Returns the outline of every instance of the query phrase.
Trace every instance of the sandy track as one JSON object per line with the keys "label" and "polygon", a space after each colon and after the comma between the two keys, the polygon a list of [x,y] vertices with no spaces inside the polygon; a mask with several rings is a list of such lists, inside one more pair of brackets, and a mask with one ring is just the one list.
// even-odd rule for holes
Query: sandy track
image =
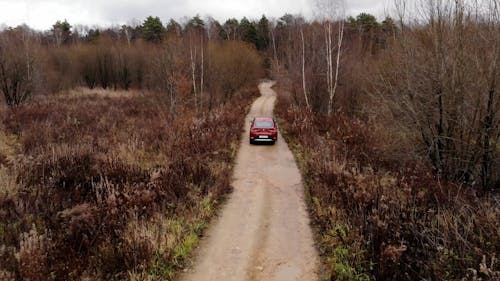
{"label": "sandy track", "polygon": [[276,145],[249,145],[248,132],[251,118],[255,116],[271,116],[276,98],[271,82],[263,82],[259,86],[262,96],[254,102],[245,121],[245,131],[237,157],[233,183],[234,191],[214,224],[208,229],[206,238],[202,242],[193,266],[181,279],[187,281],[224,281],[249,280],[270,281],[317,280],[318,257],[313,245],[313,240],[305,205],[300,174],[293,157],[285,141],[280,136]]}

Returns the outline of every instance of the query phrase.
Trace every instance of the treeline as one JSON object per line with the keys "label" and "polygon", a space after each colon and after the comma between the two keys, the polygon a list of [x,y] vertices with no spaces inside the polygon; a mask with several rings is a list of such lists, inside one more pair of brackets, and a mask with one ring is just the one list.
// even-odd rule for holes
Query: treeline
{"label": "treeline", "polygon": [[[200,90],[218,96],[230,95],[235,86],[216,78],[221,85],[210,85],[214,74],[223,70],[220,64],[223,57],[216,54],[222,45],[240,47],[230,42],[246,43],[243,52],[249,49],[256,49],[266,58],[265,66],[269,68],[272,64],[288,71],[293,81],[299,85],[305,80],[303,88],[310,100],[310,107],[317,111],[331,110],[329,103],[323,103],[322,91],[326,90],[333,96],[333,81],[324,78],[333,76],[333,60],[328,66],[323,63],[327,51],[333,57],[334,45],[326,51],[324,44],[322,22],[307,22],[303,17],[286,14],[280,18],[268,20],[264,15],[260,20],[229,19],[222,24],[211,18],[204,20],[196,16],[182,24],[171,19],[166,25],[157,17],[149,17],[139,24],[103,29],[75,26],[65,21],[57,21],[49,31],[37,32],[26,26],[20,26],[0,32],[0,62],[6,69],[2,75],[13,82],[2,85],[8,104],[17,105],[33,93],[52,93],[78,86],[127,89],[131,88],[178,92],[181,87],[162,82],[173,81],[172,77],[184,77],[191,86],[191,92],[186,94],[197,98]],[[351,48],[360,40],[363,51],[374,53],[386,45],[386,38],[394,33],[395,27],[392,19],[388,18],[380,24],[372,15],[362,14],[355,18],[350,18],[345,21],[328,20],[330,41],[336,35],[335,31],[341,22],[346,31],[346,55],[353,53]],[[240,53],[240,61],[250,57],[252,62],[262,62],[252,54]],[[18,84],[23,86],[19,93],[12,90]],[[344,68],[347,61],[344,54],[340,59]],[[342,79],[357,79],[355,74]],[[235,58],[228,58],[225,63],[233,62]],[[236,74],[228,70],[233,79]],[[250,67],[237,69],[258,69]],[[300,103],[300,96],[295,99]]]}
{"label": "treeline", "polygon": [[[55,23],[49,32],[35,32],[24,25],[0,33],[0,84],[7,103],[15,106],[34,93],[52,93],[78,86],[124,89],[146,89],[164,93],[171,103],[171,112],[175,113],[176,107],[186,103],[197,108],[210,109],[216,104],[225,101],[242,85],[263,76],[262,69],[263,64],[276,75],[286,76],[295,103],[315,112],[330,114],[340,111],[352,116],[383,119],[408,131],[417,145],[410,148],[412,157],[425,158],[440,179],[470,183],[488,189],[499,185],[498,141],[500,135],[497,94],[499,29],[496,9],[488,9],[495,1],[491,0],[474,7],[450,3],[424,4],[419,7],[425,20],[402,17],[396,20],[389,17],[380,22],[372,15],[364,13],[347,19],[334,7],[323,6],[316,21],[309,21],[300,16],[287,14],[278,19],[267,19],[264,15],[260,20],[230,19],[221,24],[212,18],[204,20],[196,16],[181,24],[171,19],[166,25],[157,17],[149,17],[140,24],[99,30],[72,26],[66,21]],[[411,14],[403,11],[400,15]]]}
{"label": "treeline", "polygon": [[285,84],[295,104],[319,114],[343,113],[349,116],[382,122],[395,131],[399,131],[405,142],[413,145],[401,149],[395,159],[422,159],[431,166],[439,180],[457,182],[489,190],[500,188],[500,153],[499,149],[500,131],[499,67],[500,41],[500,15],[494,5],[497,1],[491,0],[473,7],[458,3],[420,3],[415,7],[405,6],[407,10],[397,14],[410,15],[412,10],[418,9],[422,13],[418,18],[404,17],[395,20],[389,17],[380,22],[370,14],[362,14],[347,19],[331,18],[321,21],[308,22],[299,16],[288,16],[281,18],[273,31],[272,41],[276,46],[274,53],[278,79],[288,79]]}
{"label": "treeline", "polygon": [[[83,27],[74,28],[66,21],[56,23],[49,32],[37,32],[24,25],[0,32],[0,84],[6,103],[11,106],[16,107],[34,94],[48,94],[55,93],[79,86],[121,89],[143,89],[164,93],[172,103],[171,112],[175,114],[175,107],[184,104],[210,110],[216,104],[224,102],[243,86],[263,76],[263,62],[258,52],[259,43],[241,39],[250,38],[238,23],[238,37],[235,31],[226,27],[231,36],[231,41],[222,26],[211,21],[207,23],[196,16],[183,26],[172,20],[166,27],[158,18],[148,17],[141,26],[103,29],[87,29]],[[254,27],[249,21],[244,19],[241,26],[248,25]]]}

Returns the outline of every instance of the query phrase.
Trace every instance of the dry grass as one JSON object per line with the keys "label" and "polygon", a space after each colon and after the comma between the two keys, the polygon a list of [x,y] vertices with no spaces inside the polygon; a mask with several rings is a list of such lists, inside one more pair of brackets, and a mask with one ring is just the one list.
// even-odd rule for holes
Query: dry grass
{"label": "dry grass", "polygon": [[107,89],[99,88],[90,89],[86,87],[77,87],[66,92],[68,93],[64,93],[63,98],[67,99],[68,98],[94,97],[107,98],[112,98],[119,99],[135,97],[140,96],[145,94],[138,91],[116,90],[111,90]]}
{"label": "dry grass", "polygon": [[473,189],[450,182],[437,182],[431,169],[408,157],[402,157],[401,153],[410,143],[386,141],[393,133],[378,129],[380,125],[346,117],[340,114],[328,117],[291,107],[285,97],[280,100],[276,112],[283,121],[282,126],[299,162],[308,188],[309,206],[325,268],[323,278],[327,280],[462,280],[499,280],[500,266],[495,257],[500,251],[499,237],[500,205],[498,194],[476,195]]}
{"label": "dry grass", "polygon": [[0,195],[0,277],[17,280],[139,280],[171,280],[190,254],[207,222],[214,214],[217,206],[230,190],[232,164],[241,132],[241,115],[253,96],[253,92],[246,92],[212,111],[198,115],[188,109],[181,109],[175,120],[168,112],[168,106],[162,96],[151,94],[124,94],[87,90],[51,97],[38,98],[14,111],[2,111],[0,182],[4,191]]}
{"label": "dry grass", "polygon": [[0,169],[0,197],[10,198],[14,197],[17,193],[17,191],[18,191],[16,182],[15,177],[10,170],[10,169],[4,166],[1,166]]}
{"label": "dry grass", "polygon": [[17,153],[20,148],[18,142],[17,136],[5,134],[5,132],[0,132],[0,198],[3,197],[9,198],[15,196],[17,193],[17,186],[15,176],[15,169],[16,157]]}

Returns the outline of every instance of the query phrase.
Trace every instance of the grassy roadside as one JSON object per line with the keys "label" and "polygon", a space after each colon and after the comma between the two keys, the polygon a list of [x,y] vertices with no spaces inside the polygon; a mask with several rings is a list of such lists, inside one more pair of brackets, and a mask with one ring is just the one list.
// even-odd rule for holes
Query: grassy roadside
{"label": "grassy roadside", "polygon": [[313,114],[290,106],[286,98],[280,97],[275,111],[280,121],[282,132],[294,154],[302,173],[306,188],[309,209],[318,248],[323,261],[322,280],[460,280],[494,280],[499,277],[499,265],[494,255],[500,251],[500,245],[496,239],[490,239],[500,235],[498,224],[500,212],[498,195],[478,196],[466,188],[450,183],[438,183],[427,168],[417,163],[394,159],[387,151],[392,147],[386,147],[389,142],[384,139],[386,131],[378,128],[376,124],[369,124],[340,115],[328,117]]}
{"label": "grassy roadside", "polygon": [[161,97],[149,94],[120,95],[90,94],[70,94],[39,99],[12,112],[1,110],[0,160],[0,280],[173,280],[177,272],[182,269],[203,231],[230,189],[233,162],[238,148],[241,134],[241,112],[245,112],[257,93],[253,91],[245,91],[231,101],[201,116],[188,109],[182,109],[174,120],[168,113],[168,106]]}

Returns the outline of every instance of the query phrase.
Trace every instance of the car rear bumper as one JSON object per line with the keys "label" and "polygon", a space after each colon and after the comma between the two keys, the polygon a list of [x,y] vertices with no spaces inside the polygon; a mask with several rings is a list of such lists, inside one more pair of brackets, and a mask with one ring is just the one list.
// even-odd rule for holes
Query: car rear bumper
{"label": "car rear bumper", "polygon": [[253,140],[252,138],[252,141],[257,142],[275,142],[276,140],[271,138],[265,139],[254,138]]}
{"label": "car rear bumper", "polygon": [[277,134],[276,136],[270,135],[251,135],[250,138],[251,141],[256,142],[276,142],[277,140]]}

